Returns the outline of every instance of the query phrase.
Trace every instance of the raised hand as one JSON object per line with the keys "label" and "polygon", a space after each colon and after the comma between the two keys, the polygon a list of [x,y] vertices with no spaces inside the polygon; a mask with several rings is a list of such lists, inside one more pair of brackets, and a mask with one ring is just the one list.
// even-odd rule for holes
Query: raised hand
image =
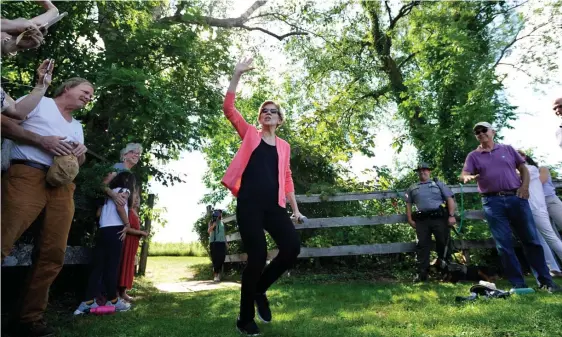
{"label": "raised hand", "polygon": [[252,67],[253,58],[249,57],[251,58],[245,58],[239,62],[238,63],[235,68],[235,73],[240,75],[246,72],[254,69],[253,65]]}
{"label": "raised hand", "polygon": [[54,60],[52,60],[46,59],[48,60],[44,60],[37,70],[37,77],[38,75],[37,85],[42,86],[48,86],[51,84],[53,68],[54,68]]}

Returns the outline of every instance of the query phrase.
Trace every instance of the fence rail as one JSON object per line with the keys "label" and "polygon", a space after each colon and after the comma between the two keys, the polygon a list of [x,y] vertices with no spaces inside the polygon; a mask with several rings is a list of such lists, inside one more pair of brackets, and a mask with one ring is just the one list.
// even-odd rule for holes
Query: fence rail
{"label": "fence rail", "polygon": [[[415,252],[415,242],[400,242],[396,243],[370,244],[364,245],[348,245],[319,248],[302,247],[299,258],[360,255],[373,255]],[[308,219],[305,223],[294,225],[297,230],[313,228],[325,228],[395,224],[407,224],[407,219],[405,214],[388,215],[367,217],[346,217],[316,218]],[[404,197],[405,189],[396,191],[377,191],[365,193],[342,193],[331,196],[313,195],[299,195],[295,197],[299,203],[312,203],[346,201],[377,200],[400,198]],[[492,238],[485,240],[455,240],[455,247],[463,250],[496,247]],[[469,194],[478,193],[477,185],[448,185],[455,194]],[[485,220],[484,212],[480,210],[464,210],[464,219],[471,220]],[[241,262],[247,259],[247,254],[232,254],[227,256],[225,262]],[[227,241],[236,241],[241,239],[239,232],[226,235]],[[222,219],[224,223],[235,221],[235,214]],[[277,255],[277,250],[270,250],[267,259],[271,259]],[[555,188],[562,188],[562,181],[553,181]]]}

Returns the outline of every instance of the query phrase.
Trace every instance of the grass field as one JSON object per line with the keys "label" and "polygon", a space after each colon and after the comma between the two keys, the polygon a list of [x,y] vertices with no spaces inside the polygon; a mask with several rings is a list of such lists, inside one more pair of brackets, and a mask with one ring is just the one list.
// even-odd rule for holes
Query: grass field
{"label": "grass field", "polygon": [[[364,281],[341,281],[336,274],[331,277],[285,277],[268,292],[273,313],[273,323],[266,325],[259,323],[263,336],[280,337],[290,337],[407,336],[478,336],[505,337],[528,336],[562,336],[562,296],[540,292],[532,295],[514,296],[506,300],[481,300],[467,304],[457,304],[454,300],[456,295],[467,296],[469,284],[457,285],[433,283],[418,285],[407,283],[379,283]],[[219,290],[196,293],[174,294],[159,293],[152,287],[153,283],[179,281],[200,276],[193,273],[198,270],[210,269],[209,260],[187,257],[158,257],[148,259],[148,277],[138,280],[132,293],[139,298],[130,312],[106,316],[72,317],[70,312],[53,315],[51,322],[61,328],[59,336],[69,337],[74,336],[195,336],[199,337],[224,336],[240,336],[235,329],[235,320],[238,313],[239,289]],[[499,286],[508,287],[503,281]]]}
{"label": "grass field", "polygon": [[167,243],[151,242],[149,246],[149,256],[194,256],[199,257],[208,256],[207,252],[203,246],[199,242],[179,243]]}

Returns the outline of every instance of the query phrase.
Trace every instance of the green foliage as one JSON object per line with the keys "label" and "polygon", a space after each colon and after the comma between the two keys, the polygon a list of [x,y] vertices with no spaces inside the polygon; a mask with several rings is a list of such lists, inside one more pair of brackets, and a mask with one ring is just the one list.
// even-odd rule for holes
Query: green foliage
{"label": "green foliage", "polygon": [[[515,108],[509,104],[503,94],[505,75],[496,69],[516,47],[519,40],[532,39],[534,34],[542,36],[545,45],[556,48],[549,40],[560,28],[550,24],[551,30],[545,30],[543,23],[530,21],[528,12],[518,12],[523,3],[494,2],[446,2],[414,1],[390,3],[377,1],[338,1],[320,5],[297,1],[290,1],[277,7],[274,18],[307,31],[308,35],[288,40],[284,45],[284,53],[289,61],[289,69],[283,77],[281,87],[273,88],[272,81],[264,80],[264,75],[245,75],[245,84],[253,89],[252,94],[238,99],[237,106],[244,114],[255,110],[264,98],[281,98],[288,120],[278,133],[292,145],[291,163],[297,194],[318,193],[325,197],[339,192],[405,188],[417,179],[413,173],[396,177],[385,168],[375,167],[376,180],[360,184],[348,173],[346,165],[354,152],[372,156],[375,148],[374,139],[379,128],[389,126],[394,132],[394,149],[400,152],[406,143],[414,144],[420,159],[432,163],[435,168],[433,174],[450,184],[456,183],[467,154],[478,145],[471,128],[478,121],[491,121],[500,129],[508,126],[515,117]],[[332,245],[406,241],[413,240],[413,232],[404,225],[338,228],[300,231],[304,246],[324,247]],[[205,150],[211,170],[206,177],[206,185],[214,190],[204,201],[215,203],[223,198],[228,192],[218,183],[241,141],[234,131],[225,120]],[[312,218],[321,217],[386,215],[404,212],[403,202],[395,200],[383,201],[325,203],[300,205],[301,212]],[[464,235],[468,238],[481,238],[489,236],[487,227],[481,222],[466,221]],[[551,55],[539,60],[534,51],[519,49],[526,57],[521,57],[521,67],[553,64]],[[481,209],[480,202],[475,196],[464,196],[464,209]],[[550,18],[559,17],[559,7],[550,3],[544,11]],[[253,121],[255,115],[244,115]]]}
{"label": "green foliage", "polygon": [[[157,169],[156,164],[176,159],[181,151],[199,149],[204,137],[215,127],[223,98],[216,84],[227,69],[231,68],[228,48],[231,44],[229,31],[201,25],[171,25],[160,20],[165,16],[173,14],[171,2],[149,1],[69,1],[55,3],[60,11],[70,14],[51,28],[45,44],[37,50],[22,52],[15,57],[2,59],[2,87],[16,98],[28,93],[30,89],[24,85],[34,85],[35,69],[43,59],[52,58],[56,61],[52,84],[47,96],[67,78],[78,76],[86,78],[96,86],[94,102],[74,115],[84,126],[86,146],[109,160],[102,164],[95,158],[89,156],[78,177],[77,210],[70,243],[77,244],[91,240],[81,229],[95,227],[95,199],[105,172],[102,168],[119,161],[119,150],[130,142],[141,143],[145,149],[140,162],[134,169],[146,199],[148,180],[153,179],[167,185],[182,181],[175,172]],[[37,15],[40,9],[34,2],[11,2],[2,7],[2,15],[7,18],[30,17]],[[184,8],[194,15],[201,12],[202,3],[183,3]]]}
{"label": "green foliage", "polygon": [[149,248],[149,256],[188,256],[203,257],[208,256],[208,252],[199,242],[177,243],[169,243],[151,242]]}

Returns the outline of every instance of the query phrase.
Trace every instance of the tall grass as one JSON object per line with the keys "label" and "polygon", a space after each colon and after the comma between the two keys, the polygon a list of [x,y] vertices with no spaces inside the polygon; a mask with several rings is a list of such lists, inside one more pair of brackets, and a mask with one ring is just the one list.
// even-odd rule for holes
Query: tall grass
{"label": "tall grass", "polygon": [[190,242],[186,243],[182,242],[178,243],[169,243],[151,242],[149,246],[149,256],[194,256],[201,257],[208,256],[207,252],[200,242]]}

